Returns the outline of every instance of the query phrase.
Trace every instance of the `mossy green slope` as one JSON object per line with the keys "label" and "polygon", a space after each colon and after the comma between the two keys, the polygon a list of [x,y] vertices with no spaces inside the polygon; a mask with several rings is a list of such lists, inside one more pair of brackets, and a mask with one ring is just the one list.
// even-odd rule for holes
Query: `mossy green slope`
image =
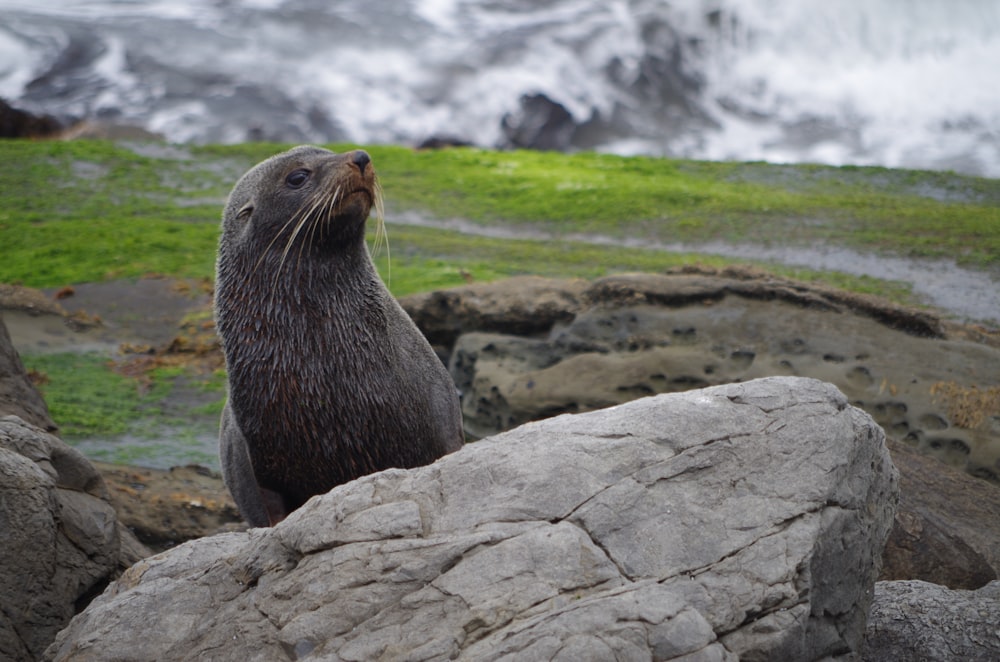
{"label": "mossy green slope", "polygon": [[[398,294],[461,281],[462,271],[482,280],[515,273],[542,272],[566,275],[595,275],[617,270],[661,268],[694,258],[575,242],[523,241],[468,236],[444,230],[393,227],[392,215],[410,210],[428,216],[558,236],[572,233],[661,244],[719,241],[786,245],[828,243],[907,256],[948,257],[975,268],[1000,269],[1000,181],[940,173],[861,168],[712,163],[608,155],[489,151],[474,149],[419,151],[394,146],[369,146],[386,194],[391,231],[393,290]],[[134,278],[150,272],[186,277],[212,277],[221,205],[235,180],[247,167],[288,146],[268,144],[174,148],[163,145],[131,146],[99,141],[46,142],[0,141],[0,231],[4,237],[0,281],[43,287],[115,278]]]}

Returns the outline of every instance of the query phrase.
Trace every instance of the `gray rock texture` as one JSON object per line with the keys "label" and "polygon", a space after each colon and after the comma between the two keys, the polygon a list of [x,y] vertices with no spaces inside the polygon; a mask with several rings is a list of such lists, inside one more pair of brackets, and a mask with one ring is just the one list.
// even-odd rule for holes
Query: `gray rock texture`
{"label": "gray rock texture", "polygon": [[82,455],[50,434],[13,416],[0,417],[0,583],[0,660],[37,660],[54,637],[86,603],[127,567],[139,559],[146,551],[118,521],[102,477]]}
{"label": "gray rock texture", "polygon": [[99,473],[82,455],[48,432],[57,429],[43,400],[30,381],[0,317],[0,660],[18,662],[38,659],[61,628],[114,578],[148,552],[118,521],[105,484]]}
{"label": "gray rock texture", "polygon": [[975,327],[954,325],[923,311],[908,310],[870,297],[798,283],[744,267],[713,273],[689,268],[682,273],[616,275],[587,282],[526,277],[405,298],[404,304],[417,321],[442,340],[455,339],[449,352],[451,373],[461,392],[465,428],[470,437],[483,438],[532,420],[607,407],[647,396],[778,375],[810,377],[834,384],[852,404],[867,411],[886,430],[894,462],[901,473],[901,498],[895,528],[886,549],[883,579],[922,579],[955,588],[975,589],[1000,576],[1000,398],[1000,336]]}
{"label": "gray rock texture", "polygon": [[874,601],[867,629],[866,643],[862,660],[873,662],[941,662],[948,661],[977,662],[994,662],[1000,659],[1000,581],[994,581],[977,590],[953,590],[934,584],[921,581],[894,581],[876,583]]}
{"label": "gray rock texture", "polygon": [[473,444],[424,468],[381,472],[341,486],[309,502],[276,527],[198,539],[137,563],[71,622],[47,651],[48,659],[351,660],[792,660],[848,659],[860,650],[880,554],[893,520],[898,481],[879,427],[831,385],[810,379],[772,378],[640,400],[598,412],[547,419]]}

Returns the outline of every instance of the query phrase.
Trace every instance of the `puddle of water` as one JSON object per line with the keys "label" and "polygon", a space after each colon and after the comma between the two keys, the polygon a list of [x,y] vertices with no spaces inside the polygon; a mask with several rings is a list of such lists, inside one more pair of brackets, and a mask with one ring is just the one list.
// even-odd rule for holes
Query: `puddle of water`
{"label": "puddle of water", "polygon": [[125,464],[165,470],[175,466],[197,464],[220,472],[217,432],[176,428],[163,428],[153,435],[139,434],[129,434],[111,438],[67,439],[67,443],[92,460],[116,464]]}
{"label": "puddle of water", "polygon": [[704,244],[679,244],[665,246],[665,250],[703,253],[743,259],[764,260],[787,265],[909,283],[913,291],[924,302],[968,321],[1000,323],[1000,279],[988,273],[970,270],[960,267],[952,260],[918,260],[867,254],[839,247],[769,247],[750,245],[737,246],[715,242]]}

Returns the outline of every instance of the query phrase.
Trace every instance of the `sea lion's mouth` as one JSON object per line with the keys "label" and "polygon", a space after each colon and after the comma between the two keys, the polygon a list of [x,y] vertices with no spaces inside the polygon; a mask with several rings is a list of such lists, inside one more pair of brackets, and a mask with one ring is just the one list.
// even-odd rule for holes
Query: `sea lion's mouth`
{"label": "sea lion's mouth", "polygon": [[367,187],[362,186],[351,189],[340,196],[329,218],[345,215],[350,216],[362,216],[362,220],[368,215],[368,211],[375,205],[375,196],[373,191]]}
{"label": "sea lion's mouth", "polygon": [[369,188],[363,187],[359,187],[348,191],[342,198],[342,206],[351,205],[356,205],[363,202],[366,206],[372,206],[374,203],[374,197],[373,193]]}
{"label": "sea lion's mouth", "polygon": [[373,193],[369,188],[365,187],[359,187],[361,188],[356,188],[348,192],[345,198],[348,198],[357,194],[362,194],[366,196],[369,200],[373,200]]}

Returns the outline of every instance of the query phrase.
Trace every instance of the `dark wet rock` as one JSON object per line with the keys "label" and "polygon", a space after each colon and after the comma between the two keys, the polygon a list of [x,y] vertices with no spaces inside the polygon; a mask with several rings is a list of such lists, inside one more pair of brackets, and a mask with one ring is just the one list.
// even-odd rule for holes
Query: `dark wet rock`
{"label": "dark wet rock", "polygon": [[872,608],[867,627],[864,652],[860,659],[865,661],[922,662],[952,660],[988,662],[1000,659],[1000,635],[997,628],[1000,623],[1000,581],[995,581],[977,590],[953,590],[935,584],[919,581],[876,582]]}
{"label": "dark wet rock", "polygon": [[993,485],[946,466],[934,459],[920,454],[905,444],[890,441],[893,460],[900,473],[900,502],[894,526],[886,546],[881,580],[918,579],[956,589],[977,589],[1000,576],[1000,490]]}
{"label": "dark wet rock", "polygon": [[35,114],[13,107],[4,100],[0,98],[0,138],[35,138],[51,136],[59,133],[63,128],[62,123],[52,116]]}
{"label": "dark wet rock", "polygon": [[547,333],[555,323],[570,321],[581,308],[583,294],[588,286],[587,281],[542,278],[534,276],[521,276],[494,283],[479,283],[462,287],[412,295],[401,299],[400,303],[433,345],[449,348],[461,333],[476,330],[528,336]]}
{"label": "dark wet rock", "polygon": [[565,106],[543,94],[535,94],[521,96],[519,111],[506,114],[501,120],[501,128],[509,146],[517,148],[564,151],[571,147],[577,124]]}
{"label": "dark wet rock", "polygon": [[540,421],[471,445],[424,468],[381,472],[349,483],[312,500],[276,527],[202,538],[140,562],[78,616],[47,652],[48,659],[190,659],[222,652],[229,659],[263,660],[313,656],[331,659],[840,659],[859,652],[880,552],[891,525],[897,482],[879,426],[829,385],[806,379],[775,378],[642,400],[599,412]]}
{"label": "dark wet rock", "polygon": [[0,545],[0,660],[37,660],[59,630],[114,578],[130,565],[149,553],[117,520],[102,477],[84,457],[57,438],[13,415],[0,418],[0,520],[3,524],[3,541]]}
{"label": "dark wet rock", "polygon": [[469,141],[458,137],[446,135],[433,135],[422,140],[417,146],[417,150],[431,150],[444,149],[456,147],[469,147],[474,145]]}

